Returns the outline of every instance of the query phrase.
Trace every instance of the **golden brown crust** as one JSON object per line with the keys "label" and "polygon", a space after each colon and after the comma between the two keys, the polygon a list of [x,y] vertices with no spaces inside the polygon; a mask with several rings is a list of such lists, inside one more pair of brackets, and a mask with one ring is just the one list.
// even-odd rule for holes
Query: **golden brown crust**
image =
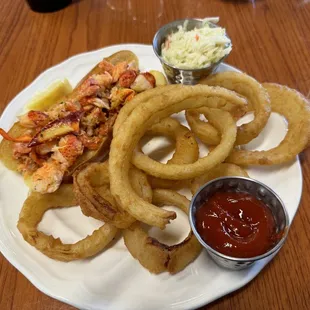
{"label": "golden brown crust", "polygon": [[281,85],[272,83],[264,83],[263,85],[268,92],[271,100],[271,105],[272,111],[277,113],[285,117],[288,123],[288,130],[285,137],[277,147],[264,151],[233,150],[232,152],[226,160],[227,162],[234,163],[238,165],[274,165],[288,162],[293,159],[308,146],[310,129],[310,104],[308,100],[297,91]]}
{"label": "golden brown crust", "polygon": [[[141,265],[147,269],[152,273],[158,274],[162,272],[167,271],[172,274],[179,272],[185,268],[189,264],[198,256],[202,248],[200,244],[192,232],[191,230],[187,237],[181,242],[175,245],[169,246],[151,237],[142,229],[142,228],[139,222],[135,223],[129,228],[123,231],[124,241],[127,248],[133,257],[139,261]],[[183,196],[174,191],[161,189],[157,189],[153,191],[153,203],[158,206],[171,205],[178,207],[184,212],[188,214],[189,201]]]}
{"label": "golden brown crust", "polygon": [[64,244],[59,238],[55,238],[37,230],[37,227],[43,216],[46,211],[53,208],[62,208],[75,206],[77,203],[73,194],[73,190],[72,185],[62,185],[56,192],[49,194],[40,194],[33,191],[28,197],[25,202],[19,216],[19,220],[17,226],[25,241],[50,258],[62,261],[70,261],[89,257],[95,255],[104,249],[114,238],[119,230],[113,226],[106,223],[98,229],[94,231],[91,235],[73,244]]}
{"label": "golden brown crust", "polygon": [[[0,159],[5,166],[9,169],[13,171],[18,171],[19,162],[13,156],[13,148],[14,142],[3,139],[0,144]],[[13,137],[17,137],[21,136],[25,133],[27,129],[23,127],[18,123],[20,122],[16,122],[9,131],[9,135]]]}
{"label": "golden brown crust", "polygon": [[[198,145],[193,133],[186,127],[182,125],[176,120],[170,117],[169,117],[152,126],[150,130],[145,134],[158,135],[162,135],[170,137],[175,140],[175,151],[171,159],[167,161],[167,164],[185,164],[192,163],[198,160],[199,156],[199,150]],[[149,177],[149,181],[153,189],[154,188],[178,189],[187,186],[187,180],[174,181],[162,179],[150,176]]]}
{"label": "golden brown crust", "polygon": [[[110,189],[108,161],[101,163],[92,163],[84,165],[74,173],[73,178],[74,181],[73,186],[75,195],[80,204],[81,209],[84,215],[93,217],[99,220],[110,223],[119,228],[127,228],[137,220],[120,208],[111,194]],[[150,202],[152,199],[152,190],[145,174],[141,171],[134,167],[131,168],[129,173],[132,186],[134,191],[145,200]]]}
{"label": "golden brown crust", "polygon": [[236,145],[246,144],[258,136],[267,123],[271,112],[270,100],[267,92],[262,85],[253,78],[244,73],[227,71],[212,75],[199,83],[214,86],[218,86],[234,91],[248,100],[248,105],[249,111],[254,111],[254,119],[250,122],[242,125],[238,127],[236,142]]}

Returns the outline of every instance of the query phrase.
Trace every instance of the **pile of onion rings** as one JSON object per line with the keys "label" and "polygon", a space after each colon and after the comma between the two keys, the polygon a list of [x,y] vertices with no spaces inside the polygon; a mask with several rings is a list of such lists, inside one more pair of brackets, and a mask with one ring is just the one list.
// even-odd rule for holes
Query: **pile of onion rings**
{"label": "pile of onion rings", "polygon": [[[174,212],[159,209],[154,205],[145,201],[133,192],[129,179],[129,171],[131,160],[135,166],[153,176],[165,179],[179,180],[192,178],[204,173],[207,170],[211,169],[219,163],[225,160],[233,147],[236,135],[236,126],[232,117],[230,122],[224,123],[214,117],[214,124],[218,129],[223,131],[223,139],[225,142],[216,147],[207,157],[199,159],[194,163],[190,164],[163,164],[153,161],[149,158],[141,153],[134,151],[138,143],[141,138],[151,125],[172,114],[189,108],[206,106],[210,108],[222,108],[229,105],[238,107],[246,105],[246,101],[236,94],[225,89],[202,85],[192,86],[177,85],[174,89],[158,95],[153,95],[151,99],[135,107],[122,125],[117,124],[119,119],[115,120],[118,128],[113,136],[110,152],[109,166],[110,176],[110,184],[111,192],[119,205],[130,214],[137,219],[152,226],[156,226],[163,229],[167,223],[176,217]],[[225,115],[229,118],[229,113],[225,111]],[[152,161],[152,168],[148,165]]]}
{"label": "pile of onion rings", "polygon": [[[198,256],[201,250],[201,246],[191,231],[185,239],[177,245],[169,246],[149,236],[141,224],[158,227],[163,229],[176,217],[176,213],[159,207],[173,205],[188,214],[189,200],[175,191],[185,187],[190,188],[193,196],[201,186],[213,179],[224,176],[248,176],[244,166],[253,165],[272,165],[285,163],[293,159],[310,144],[310,105],[308,100],[296,91],[276,84],[261,84],[244,73],[222,72],[201,81],[203,85],[190,86],[176,85],[161,86],[139,94],[122,108],[114,126],[109,159],[102,163],[88,163],[77,170],[73,176],[73,185],[62,185],[58,191],[52,194],[42,195],[33,192],[25,201],[18,224],[18,228],[26,241],[51,258],[66,261],[93,256],[106,248],[118,232],[123,235],[125,245],[132,256],[144,267],[153,273],[167,272],[174,274],[182,270]],[[102,226],[91,235],[75,244],[64,244],[59,240],[38,231],[37,226],[46,210],[55,207],[68,207],[79,204],[83,214],[104,222]],[[283,141],[275,148],[265,151],[248,151],[240,148],[258,136],[268,121],[271,112],[279,113],[285,117],[288,122],[288,131]],[[143,152],[139,142],[144,135],[163,135],[175,140],[175,151],[171,159],[164,164],[153,159]],[[236,122],[249,111],[254,113],[254,120],[238,127]],[[181,124],[172,115],[184,110],[190,128]],[[200,157],[198,145],[200,139],[209,149],[208,155]],[[202,113],[208,122],[200,119]]]}

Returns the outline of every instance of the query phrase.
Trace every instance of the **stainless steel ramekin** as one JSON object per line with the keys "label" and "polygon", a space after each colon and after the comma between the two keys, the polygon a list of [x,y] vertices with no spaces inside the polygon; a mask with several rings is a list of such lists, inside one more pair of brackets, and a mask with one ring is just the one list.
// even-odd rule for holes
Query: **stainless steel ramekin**
{"label": "stainless steel ramekin", "polygon": [[[200,79],[209,75],[216,70],[219,65],[228,55],[224,57],[217,62],[206,67],[198,69],[181,69],[174,66],[168,63],[162,58],[161,47],[168,35],[178,30],[178,26],[182,25],[183,27],[185,21],[188,21],[187,29],[192,31],[195,27],[198,28],[202,27],[203,19],[183,19],[181,20],[177,20],[165,25],[158,30],[154,37],[153,42],[153,48],[156,55],[159,59],[163,67],[165,73],[170,83],[177,84],[181,83],[188,85],[194,85],[198,83]],[[213,23],[209,22],[212,27],[220,27]]]}
{"label": "stainless steel ramekin", "polygon": [[[256,180],[243,177],[221,177],[211,181],[202,186],[192,199],[190,206],[190,224],[193,231],[198,240],[207,251],[215,262],[219,265],[226,268],[234,270],[238,270],[246,268],[252,265],[254,262],[267,257],[279,250],[284,244],[289,228],[289,218],[284,204],[278,195],[271,188]],[[231,191],[248,193],[260,200],[271,210],[276,224],[276,232],[283,235],[276,245],[267,252],[259,256],[247,258],[240,258],[228,256],[221,253],[209,246],[201,237],[196,229],[196,212],[214,193],[220,191]]]}

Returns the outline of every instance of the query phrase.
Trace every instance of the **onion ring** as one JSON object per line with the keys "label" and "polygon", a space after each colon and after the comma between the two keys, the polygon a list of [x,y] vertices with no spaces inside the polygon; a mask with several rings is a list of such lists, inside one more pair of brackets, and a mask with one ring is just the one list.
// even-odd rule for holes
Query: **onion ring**
{"label": "onion ring", "polygon": [[[119,129],[126,120],[131,114],[134,109],[138,106],[158,95],[163,94],[172,90],[177,89],[181,86],[179,85],[167,85],[165,86],[157,86],[156,88],[145,91],[136,95],[133,99],[126,103],[126,105],[122,107],[122,113],[117,116],[118,121],[114,125],[113,129],[113,133],[115,136]],[[235,117],[239,118],[245,114],[248,110],[247,105],[231,105],[230,103],[226,103],[222,108],[223,110],[228,111]]]}
{"label": "onion ring", "polygon": [[214,179],[225,176],[238,176],[249,177],[246,171],[240,167],[236,165],[227,163],[221,163],[206,173],[196,178],[191,180],[191,182],[190,186],[192,195],[194,195],[198,191],[201,186]]}
{"label": "onion ring", "polygon": [[285,163],[293,159],[308,146],[310,127],[310,120],[309,116],[310,110],[310,104],[308,100],[296,91],[287,87],[281,85],[270,83],[264,83],[263,85],[268,92],[271,99],[271,105],[272,111],[280,114],[284,116],[288,123],[288,130],[285,137],[278,146],[269,150],[263,151],[233,150],[229,157],[226,160],[227,162],[234,163],[238,165],[272,165]]}
{"label": "onion ring", "polygon": [[[140,139],[151,125],[172,114],[190,108],[198,108],[204,106],[216,108],[224,107],[229,104],[241,106],[246,105],[246,101],[234,93],[224,89],[202,85],[190,86],[174,85],[174,89],[162,95],[155,96],[155,92],[153,98],[134,108],[131,114],[121,126],[118,122],[122,122],[122,117],[116,120],[119,129],[115,132],[110,151],[109,167],[111,187],[111,192],[120,207],[125,210],[137,219],[150,225],[164,228],[167,223],[176,216],[174,212],[159,209],[155,206],[145,201],[133,192],[128,173],[133,152],[137,144]],[[223,159],[222,151],[230,151],[230,145],[234,143],[236,131],[235,124],[232,119],[232,126],[234,126],[230,131],[231,140],[228,147],[227,146],[220,152],[218,147],[207,157],[212,157],[205,166],[199,160],[193,164],[181,165],[171,164],[165,165],[164,174],[155,175],[163,178],[182,179],[192,178],[212,168]],[[176,168],[179,174],[174,178]],[[218,124],[221,126],[228,126],[231,124]],[[123,109],[119,112],[122,114]]]}
{"label": "onion ring", "polygon": [[186,119],[192,131],[201,141],[207,145],[217,145],[219,144],[221,140],[221,136],[219,131],[213,126],[208,122],[207,122],[200,120],[200,114],[204,114],[201,111],[202,107],[198,110],[187,110],[185,113]]}
{"label": "onion ring", "polygon": [[221,132],[222,136],[221,143],[206,156],[197,160],[196,162],[189,164],[172,164],[166,165],[156,161],[143,154],[140,152],[136,152],[133,156],[132,161],[135,166],[151,175],[158,177],[162,176],[165,178],[174,180],[181,179],[187,179],[195,177],[214,167],[221,162],[223,162],[230,153],[234,145],[236,134],[236,125],[230,113],[217,109],[209,109],[205,112],[211,124],[217,128]]}
{"label": "onion ring", "polygon": [[[242,125],[238,127],[237,139],[236,140],[236,145],[246,144],[258,136],[265,126],[269,118],[271,111],[270,101],[267,92],[262,85],[253,78],[243,73],[227,71],[212,75],[209,77],[200,81],[200,83],[212,86],[219,86],[234,91],[248,99],[249,106],[254,112],[254,119],[250,122]],[[214,145],[216,141],[216,136],[214,136],[214,130],[210,129],[209,123],[205,128],[204,132],[200,130],[197,135],[204,143]],[[209,133],[211,133],[210,140],[208,138]],[[202,126],[199,122],[196,126]],[[194,133],[196,134],[195,130],[191,127]],[[204,137],[201,139],[201,134]]]}
{"label": "onion ring", "polygon": [[[137,222],[130,227],[130,228],[123,231],[124,242],[128,250],[135,259],[139,260],[140,264],[153,273],[157,274],[166,271],[172,274],[174,274],[182,270],[198,256],[202,248],[200,244],[191,231],[184,241],[178,244],[171,246],[169,246],[160,242],[156,239],[148,236],[148,234],[141,228],[141,224]],[[153,203],[159,206],[168,205],[172,205],[178,207],[188,215],[189,201],[185,197],[175,192],[170,190],[157,189],[153,191]]]}
{"label": "onion ring", "polygon": [[37,226],[41,220],[45,212],[51,208],[64,207],[71,207],[77,204],[74,197],[72,185],[66,184],[60,187],[56,192],[48,194],[41,194],[33,192],[28,197],[24,203],[22,210],[21,210],[17,226],[25,241],[50,258],[62,261],[70,261],[85,258],[96,255],[96,254],[104,249],[114,238],[118,231],[114,226],[106,223],[90,235],[74,244],[63,244],[61,240],[52,236],[49,236],[37,230]]}
{"label": "onion ring", "polygon": [[[108,161],[101,163],[93,163],[85,165],[74,174],[74,192],[76,197],[80,204],[81,209],[84,214],[105,222],[112,224],[118,228],[127,228],[137,220],[118,206],[110,191],[110,187],[108,165]],[[152,190],[148,182],[147,177],[143,172],[134,167],[132,167],[129,172],[130,181],[136,193],[145,200],[151,202],[152,200]]]}
{"label": "onion ring", "polygon": [[[168,136],[172,138],[176,141],[175,151],[171,159],[167,161],[167,164],[185,164],[192,163],[198,160],[199,156],[199,150],[198,145],[194,136],[192,132],[186,127],[182,125],[176,120],[172,118],[167,118],[152,126],[152,128],[146,134],[159,135],[164,135]],[[185,186],[185,182],[183,180],[177,181],[172,181],[150,176],[148,178],[152,188],[158,188],[175,189],[180,188]]]}
{"label": "onion ring", "polygon": [[[209,110],[209,108],[204,107],[192,110],[187,110],[185,113],[186,119],[193,133],[204,143],[208,145],[218,145],[221,140],[221,136],[218,130],[208,122],[202,121],[200,118],[200,114],[204,114],[205,117],[207,117],[207,113]],[[233,119],[237,120],[246,114],[247,110],[245,109],[231,109],[230,114],[235,118]]]}

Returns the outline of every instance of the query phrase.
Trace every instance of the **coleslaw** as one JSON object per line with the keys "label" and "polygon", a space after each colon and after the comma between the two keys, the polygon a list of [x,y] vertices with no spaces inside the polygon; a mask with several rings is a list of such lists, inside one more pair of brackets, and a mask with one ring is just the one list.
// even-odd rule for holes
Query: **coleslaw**
{"label": "coleslaw", "polygon": [[183,26],[179,26],[177,32],[170,34],[162,45],[162,58],[168,63],[180,69],[196,69],[208,67],[210,65],[217,62],[230,53],[232,46],[231,40],[227,37],[225,28],[219,27],[215,27],[209,21],[217,22],[219,18],[203,19],[202,27],[187,31],[187,22],[185,22]]}

